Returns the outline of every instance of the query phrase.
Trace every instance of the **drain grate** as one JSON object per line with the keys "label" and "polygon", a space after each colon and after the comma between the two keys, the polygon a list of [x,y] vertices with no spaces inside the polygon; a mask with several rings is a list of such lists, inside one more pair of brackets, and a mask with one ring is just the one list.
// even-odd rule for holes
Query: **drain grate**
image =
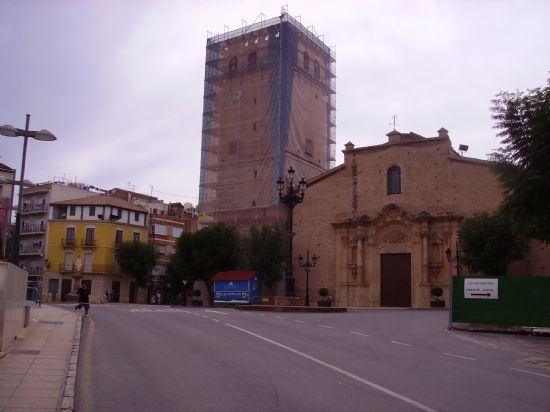
{"label": "drain grate", "polygon": [[16,350],[12,351],[12,354],[21,354],[26,355],[24,354],[31,355],[38,355],[40,352],[40,350],[21,349]]}
{"label": "drain grate", "polygon": [[45,324],[62,324],[65,322],[61,321],[53,321],[42,320],[38,321],[38,323]]}

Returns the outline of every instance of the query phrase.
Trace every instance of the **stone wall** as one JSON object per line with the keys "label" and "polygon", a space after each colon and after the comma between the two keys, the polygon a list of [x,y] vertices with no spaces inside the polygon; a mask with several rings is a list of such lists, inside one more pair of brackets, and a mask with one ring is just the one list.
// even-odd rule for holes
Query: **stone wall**
{"label": "stone wall", "polygon": [[26,293],[28,273],[12,264],[5,262],[0,262],[0,352],[5,351],[7,347],[24,326],[25,317]]}

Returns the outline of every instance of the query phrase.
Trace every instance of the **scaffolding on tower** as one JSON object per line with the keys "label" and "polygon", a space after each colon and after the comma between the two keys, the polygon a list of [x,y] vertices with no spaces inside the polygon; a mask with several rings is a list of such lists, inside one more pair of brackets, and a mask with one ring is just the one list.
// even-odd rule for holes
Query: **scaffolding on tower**
{"label": "scaffolding on tower", "polygon": [[296,178],[310,179],[334,166],[336,137],[336,78],[334,49],[326,46],[319,36],[292,17],[283,9],[281,16],[257,22],[239,29],[207,37],[206,52],[202,129],[199,211],[205,220],[243,225],[270,223],[284,219],[279,202],[275,182],[292,166],[296,172]]}

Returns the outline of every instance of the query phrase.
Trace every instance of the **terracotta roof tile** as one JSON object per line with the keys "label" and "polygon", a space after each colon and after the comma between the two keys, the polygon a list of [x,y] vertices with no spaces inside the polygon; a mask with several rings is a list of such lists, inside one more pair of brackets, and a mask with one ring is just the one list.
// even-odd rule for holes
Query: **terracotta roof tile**
{"label": "terracotta roof tile", "polygon": [[15,170],[10,167],[2,163],[0,163],[0,169],[7,171],[13,171]]}
{"label": "terracotta roof tile", "polygon": [[53,202],[50,204],[57,205],[74,205],[97,206],[110,206],[130,210],[142,212],[147,213],[148,210],[140,206],[130,203],[125,200],[116,197],[103,195],[95,195],[93,196],[70,200],[61,201],[57,202]]}

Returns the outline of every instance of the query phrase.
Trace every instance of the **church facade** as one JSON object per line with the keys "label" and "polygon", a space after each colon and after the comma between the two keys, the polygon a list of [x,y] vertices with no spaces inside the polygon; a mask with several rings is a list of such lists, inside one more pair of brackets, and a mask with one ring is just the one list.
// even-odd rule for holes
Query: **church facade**
{"label": "church facade", "polygon": [[[460,252],[457,243],[458,232],[463,219],[484,211],[493,212],[500,205],[502,190],[497,175],[492,171],[488,161],[465,157],[454,151],[446,129],[441,128],[437,137],[426,138],[414,133],[389,132],[386,144],[357,148],[350,142],[345,147],[343,164],[309,180],[304,202],[294,209],[294,262],[300,254],[306,256],[307,251],[321,257],[309,276],[310,296],[316,296],[320,287],[328,287],[338,306],[365,307],[430,307],[430,289],[440,286],[444,291],[444,298],[447,302],[450,276],[467,273],[467,268],[458,266],[456,257]],[[511,268],[510,274],[547,274],[550,263],[550,250],[545,246],[537,243],[525,260]],[[305,274],[295,264],[296,290],[299,296],[305,295]],[[445,251],[451,249],[451,261],[447,259]]]}

